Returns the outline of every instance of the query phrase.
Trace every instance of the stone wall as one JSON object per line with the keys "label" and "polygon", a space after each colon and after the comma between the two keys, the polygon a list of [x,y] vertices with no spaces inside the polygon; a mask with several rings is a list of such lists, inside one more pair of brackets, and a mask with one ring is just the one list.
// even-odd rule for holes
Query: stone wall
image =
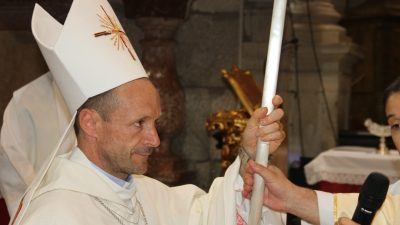
{"label": "stone wall", "polygon": [[[204,130],[204,122],[209,114],[217,111],[238,108],[240,105],[228,86],[220,78],[219,70],[223,68],[229,69],[232,64],[240,64],[241,69],[249,69],[255,77],[258,84],[262,87],[264,75],[270,20],[272,13],[272,1],[243,1],[243,30],[239,31],[239,18],[240,1],[212,1],[198,0],[193,3],[188,17],[177,33],[177,52],[178,74],[185,90],[186,98],[186,129],[176,141],[174,150],[185,157],[198,172],[199,176],[197,183],[207,187],[207,179],[211,179],[218,174],[219,152],[213,147],[214,141]],[[287,114],[289,155],[305,156],[312,157],[336,144],[334,139],[337,134],[332,132],[327,113],[329,107],[335,132],[346,125],[350,93],[351,67],[358,57],[356,47],[346,35],[346,30],[337,24],[340,16],[331,1],[311,1],[311,13],[318,58],[327,101],[324,99],[310,40],[310,30],[306,20],[305,1],[291,1],[288,7],[297,12],[292,21],[287,21],[285,28],[284,47],[282,53],[280,75],[277,93],[286,99],[284,106]],[[299,88],[297,91],[295,81],[295,66],[292,39],[293,27],[298,40]],[[302,127],[297,123],[300,119],[297,104],[301,99]],[[241,48],[241,58],[237,60],[239,49]],[[240,44],[238,32],[242,32]]]}
{"label": "stone wall", "polygon": [[[205,123],[208,116],[213,113],[219,111],[236,109],[241,107],[239,101],[229,86],[221,77],[220,69],[230,69],[233,64],[238,64],[239,46],[242,51],[241,68],[251,70],[260,86],[262,85],[264,73],[264,62],[266,58],[270,19],[272,10],[272,1],[247,1],[244,5],[242,42],[239,44],[239,18],[241,0],[192,0],[186,18],[178,30],[176,36],[176,57],[178,77],[184,89],[186,101],[186,109],[185,128],[179,136],[173,142],[172,151],[186,160],[190,168],[197,171],[197,177],[193,182],[206,189],[214,177],[220,174],[220,150],[215,148],[216,141],[206,132]],[[0,83],[0,109],[2,113],[11,96],[12,91],[46,72],[46,67],[29,29],[17,31],[4,30],[0,31]],[[287,101],[284,106],[288,116],[289,142],[289,151],[299,152],[299,144],[295,98],[293,92],[294,84],[292,51],[289,47],[282,52],[281,69],[284,76],[278,87],[278,91]],[[311,90],[315,79],[310,80],[308,74],[303,74],[303,91],[309,92],[302,96],[305,106],[317,114],[308,114],[304,122],[306,130],[310,131],[308,135],[312,138],[324,125],[325,117],[318,90]],[[137,27],[134,20],[125,18],[123,4],[120,0],[110,0],[138,54],[141,55],[140,41],[143,37],[142,31]],[[342,83],[338,76],[332,76],[328,73],[326,82],[330,83],[329,90],[334,91],[331,103],[337,107],[340,97],[338,91],[341,87]],[[310,156],[314,156],[332,143],[325,145],[326,141],[321,134],[319,139],[309,140],[316,142],[314,146],[304,150]],[[325,64],[331,71],[338,68],[339,64]],[[310,54],[305,47],[304,55]],[[291,40],[289,35],[285,40]],[[336,32],[343,33],[344,29]],[[303,62],[303,67],[308,63]]]}
{"label": "stone wall", "polygon": [[11,99],[13,90],[17,89],[39,76],[48,70],[39,50],[30,31],[25,31],[21,30],[17,31],[5,30],[0,30],[0,105],[1,124],[3,117],[3,112],[9,101]]}
{"label": "stone wall", "polygon": [[235,0],[198,0],[193,2],[189,16],[178,31],[176,38],[177,42],[177,47],[176,51],[178,76],[184,88],[186,99],[186,125],[184,131],[175,141],[173,145],[173,151],[186,159],[192,168],[197,171],[197,184],[204,188],[208,186],[214,177],[219,175],[220,169],[220,151],[215,148],[215,141],[206,131],[205,124],[207,117],[211,114],[219,111],[235,109],[239,106],[237,98],[222,78],[220,69],[230,69],[233,64],[237,64],[238,44],[238,17],[239,1]]}

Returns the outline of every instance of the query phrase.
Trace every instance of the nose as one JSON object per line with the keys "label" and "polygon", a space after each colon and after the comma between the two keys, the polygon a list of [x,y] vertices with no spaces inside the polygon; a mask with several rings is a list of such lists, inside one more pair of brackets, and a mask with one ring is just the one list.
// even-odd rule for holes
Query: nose
{"label": "nose", "polygon": [[160,144],[160,140],[156,127],[152,127],[148,132],[146,139],[146,144],[151,147],[158,147]]}

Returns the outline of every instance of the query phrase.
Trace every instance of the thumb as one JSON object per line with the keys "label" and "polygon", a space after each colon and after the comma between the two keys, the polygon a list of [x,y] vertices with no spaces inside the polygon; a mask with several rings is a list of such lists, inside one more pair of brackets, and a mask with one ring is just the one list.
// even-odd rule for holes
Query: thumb
{"label": "thumb", "polygon": [[266,179],[268,175],[269,176],[270,171],[268,171],[268,169],[264,166],[255,162],[256,161],[249,161],[248,163],[250,167],[251,167],[254,172],[258,174],[265,179]]}
{"label": "thumb", "polygon": [[339,217],[337,224],[340,225],[357,225],[359,224],[353,221],[349,218],[345,217],[341,217],[340,219]]}

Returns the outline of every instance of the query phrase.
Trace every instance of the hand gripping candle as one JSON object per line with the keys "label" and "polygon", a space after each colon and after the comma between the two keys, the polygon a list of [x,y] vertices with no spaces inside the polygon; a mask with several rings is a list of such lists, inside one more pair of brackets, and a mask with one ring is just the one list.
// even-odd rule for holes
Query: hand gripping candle
{"label": "hand gripping candle", "polygon": [[[282,42],[286,8],[287,0],[275,0],[273,4],[273,9],[268,50],[267,58],[263,88],[262,107],[268,107],[268,114],[272,112],[273,108],[272,99],[276,93],[277,82]],[[258,225],[260,224],[264,191],[264,180],[256,173],[254,179],[254,184],[251,199],[250,206],[249,225]],[[263,142],[259,139],[257,143],[256,162],[265,166],[267,166],[269,150],[269,142]]]}

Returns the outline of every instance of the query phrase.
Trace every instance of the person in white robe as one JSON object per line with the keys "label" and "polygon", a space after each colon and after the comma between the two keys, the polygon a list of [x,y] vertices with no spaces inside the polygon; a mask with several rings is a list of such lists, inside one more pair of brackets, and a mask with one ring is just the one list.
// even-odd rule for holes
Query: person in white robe
{"label": "person in white robe", "polygon": [[[276,167],[270,166],[267,169],[250,161],[246,176],[249,178],[245,188],[244,195],[247,196],[252,187],[251,178],[254,172],[260,173],[266,181],[270,196],[264,199],[265,204],[274,210],[288,212],[296,215],[314,224],[329,225],[334,225],[340,218],[348,218],[339,220],[339,224],[348,225],[355,224],[348,219],[351,218],[354,212],[358,202],[358,193],[337,193],[333,194],[320,191],[315,191],[297,186],[288,181]],[[391,126],[391,135],[396,147],[400,152],[400,76],[386,89],[384,93],[385,111],[388,124]],[[400,181],[397,181],[390,185],[388,190],[388,194],[382,206],[377,212],[371,224],[382,225],[400,224]]]}
{"label": "person in white robe", "polygon": [[[50,72],[48,72],[15,91],[12,98],[4,111],[3,122],[1,130],[0,143],[0,191],[5,200],[9,214],[13,216],[20,199],[42,165],[47,157],[53,150],[66,127],[71,116],[54,80]],[[70,137],[68,147],[73,147],[76,138]]]}
{"label": "person in white robe", "polygon": [[[74,124],[78,146],[67,152],[57,147],[51,155],[47,164],[35,178],[19,205],[16,215],[12,219],[10,224],[66,224],[70,225],[79,224],[126,224],[199,225],[203,224],[216,225],[226,224],[233,225],[247,221],[249,201],[242,197],[243,180],[239,172],[241,167],[247,162],[244,157],[254,157],[257,139],[268,141],[272,152],[280,145],[285,136],[280,121],[284,112],[278,108],[274,110],[267,116],[267,110],[263,108],[256,110],[248,122],[243,136],[241,158],[236,160],[227,171],[224,177],[215,179],[208,193],[193,185],[170,187],[143,175],[147,169],[147,161],[152,152],[160,143],[156,128],[156,122],[161,114],[159,94],[147,75],[111,7],[106,0],[74,0],[64,25],[60,24],[43,9],[39,5],[35,6],[32,21],[32,30],[36,40],[73,117],[57,146],[61,146],[66,135]],[[262,224],[284,224],[283,215],[264,208]],[[278,95],[272,100],[276,107],[282,103],[282,99]]]}

